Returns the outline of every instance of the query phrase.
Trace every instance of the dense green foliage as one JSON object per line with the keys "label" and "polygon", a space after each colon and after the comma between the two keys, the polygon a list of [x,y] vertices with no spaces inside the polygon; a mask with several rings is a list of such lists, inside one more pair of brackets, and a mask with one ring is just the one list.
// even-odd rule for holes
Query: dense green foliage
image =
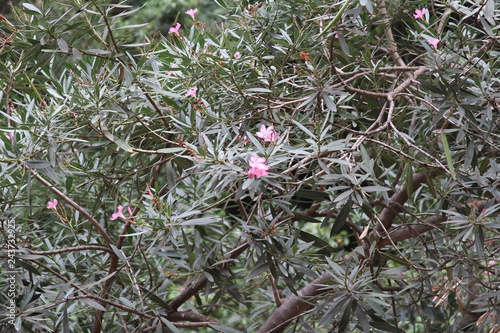
{"label": "dense green foliage", "polygon": [[[0,79],[0,184],[5,266],[10,268],[0,275],[5,316],[0,320],[2,331],[20,329],[26,332],[467,332],[498,332],[500,304],[498,268],[500,245],[499,192],[500,120],[500,12],[495,1],[344,1],[280,0],[257,2],[216,0],[222,17],[199,11],[191,17],[182,11],[166,34],[142,34],[143,23],[133,16],[141,10],[154,12],[154,7],[137,8],[126,3],[109,4],[104,0],[58,0],[14,7],[13,18],[1,20]],[[9,316],[8,302],[15,303],[15,316]],[[8,286],[15,275],[15,294]]]}

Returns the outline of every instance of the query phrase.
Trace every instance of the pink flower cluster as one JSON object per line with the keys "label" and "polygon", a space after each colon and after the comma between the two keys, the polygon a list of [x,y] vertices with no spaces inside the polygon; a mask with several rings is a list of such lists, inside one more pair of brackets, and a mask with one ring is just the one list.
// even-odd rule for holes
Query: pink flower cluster
{"label": "pink flower cluster", "polygon": [[427,40],[429,44],[431,44],[435,49],[436,51],[438,47],[438,43],[442,40],[441,39],[435,38],[433,39],[431,39]]}
{"label": "pink flower cluster", "polygon": [[48,210],[49,209],[53,209],[53,210],[57,209],[56,207],[58,203],[58,200],[56,199],[52,200],[54,201],[49,201],[47,205]]}
{"label": "pink flower cluster", "polygon": [[123,208],[125,208],[121,205],[118,206],[118,210],[117,212],[112,214],[111,220],[115,220],[120,217],[122,218],[126,218],[125,217],[123,213]]}
{"label": "pink flower cluster", "polygon": [[[418,9],[416,9],[414,14],[413,15],[414,18],[418,20],[419,19],[425,19],[425,16],[428,12],[429,11],[425,8],[424,8],[420,10]],[[438,45],[441,40],[442,39],[436,38],[432,38],[434,39],[428,39],[427,42],[433,46],[436,51],[438,49]]]}
{"label": "pink flower cluster", "polygon": [[[259,178],[262,176],[267,176],[270,166],[265,164],[267,158],[261,157],[260,158],[257,154],[253,154],[249,162],[250,169],[247,176],[251,179],[255,176],[255,177]],[[256,136],[262,139],[266,142],[276,142],[279,138],[279,137],[273,126],[266,127],[263,123],[257,133],[256,131]],[[245,143],[246,137],[240,138],[239,141]]]}
{"label": "pink flower cluster", "polygon": [[187,97],[189,96],[196,97],[196,93],[198,88],[196,86],[192,88],[187,91],[186,96]]}
{"label": "pink flower cluster", "polygon": [[[111,220],[115,220],[119,218],[130,221],[124,216],[123,211],[124,207],[122,205],[118,205],[117,210],[118,208],[117,212],[113,213],[111,217]],[[133,214],[132,210],[129,205],[129,207],[127,207],[128,211],[130,214],[131,215]]]}
{"label": "pink flower cluster", "polygon": [[198,11],[198,9],[191,9],[187,11],[184,13],[192,17],[193,20],[195,20],[195,15]]}
{"label": "pink flower cluster", "polygon": [[263,123],[260,127],[260,131],[255,134],[260,138],[261,138],[266,142],[276,142],[279,138],[279,137],[275,131],[273,126],[266,127]]}
{"label": "pink flower cluster", "polygon": [[[490,260],[489,262],[488,260],[487,267],[491,267],[495,265],[496,265],[496,261],[494,260]],[[490,275],[488,274],[492,274],[488,271],[484,271],[484,273]]]}
{"label": "pink flower cluster", "polygon": [[181,24],[180,23],[176,23],[174,26],[170,27],[169,32],[170,34],[174,34],[179,35],[179,29],[181,28]]}
{"label": "pink flower cluster", "polygon": [[242,143],[245,144],[249,142],[250,142],[250,141],[247,136],[238,136],[236,139],[237,141]]}
{"label": "pink flower cluster", "polygon": [[269,166],[265,164],[266,160],[267,159],[263,157],[259,157],[256,153],[251,156],[250,162],[249,160],[250,169],[248,174],[249,178],[253,178],[255,175],[258,179],[262,176],[267,176],[270,166]]}
{"label": "pink flower cluster", "polygon": [[425,8],[421,9],[423,10],[417,10],[419,9],[415,10],[415,11],[414,15],[413,15],[415,19],[422,19],[426,16],[424,15],[429,11]]}

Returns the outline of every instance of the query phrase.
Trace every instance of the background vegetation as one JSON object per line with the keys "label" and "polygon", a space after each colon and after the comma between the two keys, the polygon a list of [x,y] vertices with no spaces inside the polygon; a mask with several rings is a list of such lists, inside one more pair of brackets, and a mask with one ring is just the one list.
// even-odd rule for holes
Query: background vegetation
{"label": "background vegetation", "polygon": [[[3,331],[52,332],[494,332],[500,331],[498,262],[500,243],[499,203],[500,13],[496,1],[339,1],[281,0],[257,2],[216,0],[217,9],[191,1],[171,3],[166,1],[128,2],[60,0],[13,5],[10,17],[1,16],[0,91],[0,180],[4,268],[0,295],[5,312],[0,322]],[[15,221],[15,298],[6,293],[9,250],[9,221]],[[6,305],[14,298],[17,313],[12,323]]]}

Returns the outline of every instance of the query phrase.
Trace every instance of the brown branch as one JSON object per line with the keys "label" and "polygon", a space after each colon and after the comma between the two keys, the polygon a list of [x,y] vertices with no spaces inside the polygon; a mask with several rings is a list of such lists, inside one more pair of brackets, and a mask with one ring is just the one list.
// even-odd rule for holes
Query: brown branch
{"label": "brown branch", "polygon": [[448,219],[446,215],[437,215],[423,221],[421,224],[415,225],[405,225],[400,228],[389,233],[389,235],[380,239],[377,243],[377,247],[380,249],[387,245],[393,244],[419,235],[435,228],[440,224]]}
{"label": "brown branch", "polygon": [[[295,295],[293,295],[283,301],[282,305],[274,312],[259,330],[257,333],[282,333],[292,320],[305,314],[308,308],[312,306],[312,302],[322,295],[332,290],[324,287],[324,283],[331,279],[329,273],[325,273],[302,289]],[[392,196],[386,206],[382,211],[379,220],[380,222],[376,225],[372,233],[379,240],[386,234],[384,230],[390,228],[396,217],[404,204],[408,199],[408,190],[406,185],[402,185]],[[430,174],[420,173],[414,174],[413,179],[413,193],[423,184],[427,181],[427,177],[434,177],[438,172],[430,172]],[[431,226],[424,225],[426,228]]]}
{"label": "brown branch", "polygon": [[424,73],[429,70],[429,69],[423,66],[422,66],[412,73],[405,72],[406,75],[407,73],[408,78],[399,85],[391,92],[388,95],[387,100],[391,101],[405,89],[411,85],[413,83],[415,83],[415,79],[420,75]]}
{"label": "brown branch", "polygon": [[[59,301],[40,307],[32,308],[31,311],[36,312],[49,309],[66,302],[79,300],[80,299],[91,299],[110,305],[119,309],[124,310],[130,313],[133,313],[143,318],[150,319],[154,318],[154,316],[143,313],[135,309],[115,302],[90,294],[75,296],[71,297],[67,297]],[[30,313],[27,310],[26,313]]]}
{"label": "brown branch", "polygon": [[[448,220],[449,215],[445,214],[438,214],[426,219],[419,224],[415,225],[416,224],[410,225],[410,224],[402,226],[396,230],[390,232],[388,236],[382,238],[378,240],[377,247],[380,249],[387,245],[394,244],[401,241],[414,237],[418,236],[426,232],[439,227],[439,225]],[[481,211],[486,205],[488,201],[481,201],[476,204],[476,210]],[[457,211],[453,207],[450,211]]]}
{"label": "brown branch", "polygon": [[[346,81],[342,80],[340,76],[339,77],[344,88],[348,91],[356,93],[362,95],[374,98],[379,98],[386,99],[389,101],[393,101],[398,95],[402,93],[404,89],[408,88],[411,84],[418,83],[415,80],[418,76],[430,70],[426,67],[423,66],[419,67],[418,66],[416,71],[412,73],[408,72],[403,72],[408,78],[400,84],[390,92],[380,92],[370,91],[352,87],[348,85]],[[339,69],[336,70],[340,71]]]}
{"label": "brown branch", "polygon": [[312,306],[312,302],[322,295],[331,290],[332,289],[323,285],[331,278],[329,273],[323,273],[322,275],[310,283],[310,284],[298,291],[297,295],[292,295],[284,300],[282,304],[268,319],[256,333],[278,333],[283,332],[288,324],[294,319],[306,313],[307,309]]}
{"label": "brown branch", "polygon": [[[209,321],[205,321],[207,322],[201,322],[181,323],[177,323],[173,324],[178,328],[193,328],[204,327],[208,327],[211,325],[217,324],[217,322]],[[159,325],[153,325],[148,327],[147,327],[138,331],[141,333],[149,333],[155,330]]]}
{"label": "brown branch", "polygon": [[[392,30],[390,22],[388,22],[385,29],[385,33],[387,40],[387,48],[391,57],[396,64],[401,67],[405,67],[406,65],[399,53],[397,47],[394,36]],[[387,11],[385,1],[381,0],[378,5],[379,5],[379,13],[384,17],[389,17]],[[404,72],[404,73],[409,79],[411,76],[411,74]]]}
{"label": "brown branch", "polygon": [[[42,309],[48,309],[53,307],[59,304],[72,300],[76,300],[84,298],[90,298],[100,302],[104,304],[107,304],[115,307],[138,315],[142,317],[150,319],[155,316],[148,315],[137,310],[126,306],[103,298],[89,293],[89,292],[80,286],[74,283],[70,283],[70,285],[85,295],[72,297],[67,297],[60,301],[42,307]],[[66,283],[71,281],[59,273],[47,266],[36,260],[29,260],[32,262],[45,269],[54,275],[58,278]],[[40,307],[35,309],[31,309],[34,311],[40,310]]]}
{"label": "brown branch", "polygon": [[112,245],[114,243],[110,236],[104,228],[89,212],[63,193],[53,185],[46,180],[38,174],[35,170],[25,165],[22,166],[29,171],[38,181],[49,188],[49,190],[56,194],[59,198],[63,200],[69,205],[86,217],[89,221],[99,232],[101,234],[108,245]]}
{"label": "brown branch", "polygon": [[190,311],[174,311],[176,312],[171,312],[167,314],[166,319],[173,322],[183,321],[198,322],[198,323],[203,322],[207,322],[211,324],[222,324],[222,323],[218,321],[204,315]]}
{"label": "brown branch", "polygon": [[[134,218],[140,211],[140,207],[138,205],[133,211],[131,217],[127,219],[125,224],[121,232],[116,245],[117,249],[121,249],[125,240],[126,236]],[[95,333],[101,333],[103,315],[103,311],[98,310],[95,315],[92,332]],[[107,279],[103,287],[103,289],[100,295],[103,299],[106,299],[116,278],[116,274]],[[118,268],[119,260],[118,255],[112,255],[111,260],[108,272],[108,276],[116,272]],[[157,179],[152,177],[150,180],[150,184],[154,184]],[[166,162],[166,158],[160,163],[158,164],[158,168],[160,168],[161,164]],[[145,199],[142,196],[139,202],[141,202]],[[159,172],[156,174],[160,174]]]}
{"label": "brown branch", "polygon": [[[32,309],[32,311],[38,311],[42,309],[49,309],[66,302],[87,298],[94,299],[102,304],[106,304],[139,316],[147,319],[151,319],[155,317],[142,312],[135,309],[92,294],[78,285],[70,282],[70,285],[85,295],[66,297],[65,298],[50,304]],[[180,321],[188,321],[195,322],[195,324],[185,324],[179,323],[173,324],[177,327],[206,327],[213,324],[222,324],[220,322],[203,315],[189,311],[177,312],[178,311],[169,313],[166,317],[166,319],[173,322]],[[70,281],[59,273],[47,266],[35,260],[30,261],[47,270],[66,283]]]}
{"label": "brown branch", "polygon": [[[197,281],[192,284],[188,286],[176,297],[167,304],[175,311],[180,306],[184,303],[190,298],[196,294],[206,286],[208,279],[204,276],[200,276]],[[248,242],[244,242],[237,247],[226,255],[231,259],[235,259],[243,252],[248,248],[250,244]],[[226,261],[225,265],[229,264]]]}
{"label": "brown branch", "polygon": [[281,296],[281,292],[279,291],[274,278],[271,273],[269,276],[268,276],[275,300],[276,306],[278,306],[278,307],[282,304],[283,300]]}
{"label": "brown branch", "polygon": [[31,250],[27,249],[28,252],[33,255],[47,255],[58,254],[68,252],[70,252],[88,250],[96,250],[111,253],[109,254],[114,254],[114,253],[110,248],[102,246],[96,245],[82,245],[84,246],[70,247],[64,248],[56,250],[44,251],[39,251]]}
{"label": "brown branch", "polygon": [[[394,193],[385,206],[380,215],[376,225],[371,234],[371,235],[375,236],[375,239],[381,239],[385,234],[385,230],[389,230],[399,212],[401,211],[404,204],[408,199],[408,190],[406,184],[404,184]],[[413,192],[417,190],[421,185],[427,181],[427,175],[424,173],[418,173],[413,175],[413,182],[412,186]],[[431,175],[428,176],[431,177],[436,174],[431,172]]]}

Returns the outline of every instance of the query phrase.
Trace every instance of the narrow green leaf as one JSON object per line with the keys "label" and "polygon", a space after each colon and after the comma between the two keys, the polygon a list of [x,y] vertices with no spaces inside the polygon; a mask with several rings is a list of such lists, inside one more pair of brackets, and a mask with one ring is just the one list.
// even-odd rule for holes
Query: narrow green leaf
{"label": "narrow green leaf", "polygon": [[71,332],[69,326],[69,319],[68,315],[67,306],[65,306],[64,309],[62,316],[63,328],[63,333],[69,333]]}
{"label": "narrow green leaf", "polygon": [[262,93],[272,93],[272,90],[268,90],[270,89],[255,87],[257,88],[250,88],[243,90],[246,92],[253,93],[251,92]]}
{"label": "narrow green leaf", "polygon": [[325,240],[307,232],[299,229],[298,234],[298,238],[306,242],[312,242],[314,247],[327,251],[328,252],[323,254],[325,254],[334,252],[338,250],[330,246]]}
{"label": "narrow green leaf", "polygon": [[79,60],[81,60],[83,56],[82,55],[82,54],[79,49],[78,49],[74,47],[73,46],[72,51],[73,55]]}
{"label": "narrow green leaf", "polygon": [[349,300],[346,305],[344,312],[340,320],[340,327],[338,328],[338,332],[340,333],[345,332],[345,331],[347,328],[350,321],[351,316],[351,312],[352,308],[351,305],[353,301],[354,300],[350,299]]}
{"label": "narrow green leaf", "polygon": [[313,190],[303,189],[299,189],[299,190],[295,192],[295,195],[301,198],[305,198],[315,200],[323,200],[329,197],[328,193]]}
{"label": "narrow green leaf", "polygon": [[245,333],[243,332],[238,330],[224,325],[213,324],[209,326],[217,330],[222,333]]}
{"label": "narrow green leaf", "polygon": [[353,192],[352,188],[342,193],[337,196],[334,200],[334,202],[340,202],[345,199],[349,197]]}
{"label": "narrow green leaf", "polygon": [[478,225],[475,230],[475,246],[476,252],[477,252],[479,257],[481,258],[483,257],[484,239],[484,234],[482,226]]}
{"label": "narrow green leaf", "polygon": [[62,51],[67,53],[69,50],[68,44],[66,42],[63,38],[58,38],[57,41],[58,46]]}
{"label": "narrow green leaf", "polygon": [[383,252],[382,251],[382,256],[393,261],[394,262],[405,266],[409,266],[410,265],[408,261],[403,258],[405,257],[399,257],[391,254],[387,251]]}
{"label": "narrow green leaf", "polygon": [[166,319],[167,318],[161,317],[160,316],[160,320],[173,332],[171,333],[181,333],[177,327],[171,322]]}
{"label": "narrow green leaf", "polygon": [[362,211],[371,219],[373,216],[373,208],[369,202],[370,201],[364,200],[363,201],[361,207]]}
{"label": "narrow green leaf", "polygon": [[213,223],[216,221],[214,218],[210,217],[205,217],[203,218],[197,218],[182,222],[181,225],[189,226],[194,225],[205,225]]}
{"label": "narrow green leaf", "polygon": [[445,152],[447,162],[450,170],[449,170],[453,179],[456,180],[456,173],[454,168],[453,161],[451,154],[451,153],[448,142],[446,136],[447,135],[443,132],[441,132],[441,137],[443,145]]}
{"label": "narrow green leaf", "polygon": [[271,263],[269,262],[263,262],[258,265],[256,263],[256,266],[250,271],[246,277],[246,279],[247,281],[261,274],[262,273],[267,271],[270,267]]}
{"label": "narrow green leaf", "polygon": [[96,309],[101,311],[105,311],[106,310],[102,305],[95,301],[91,299],[85,298],[80,299],[80,301],[81,301],[87,305],[88,305]]}
{"label": "narrow green leaf", "polygon": [[101,55],[106,54],[110,54],[111,52],[109,51],[97,49],[88,49],[86,52],[93,54]]}
{"label": "narrow green leaf", "polygon": [[337,108],[335,103],[331,97],[326,93],[323,93],[322,96],[322,98],[325,104],[331,111],[336,112],[337,110]]}
{"label": "narrow green leaf", "polygon": [[400,329],[389,324],[385,322],[379,322],[371,321],[370,324],[373,327],[377,329],[379,329],[385,332],[394,333],[406,333],[406,331]]}
{"label": "narrow green leaf", "polygon": [[305,222],[316,223],[320,223],[321,221],[313,217],[312,217],[302,214],[295,212],[293,212],[294,216],[298,219]]}
{"label": "narrow green leaf", "polygon": [[110,245],[114,253],[122,260],[126,262],[127,260],[126,256],[125,255],[122,250],[113,245]]}
{"label": "narrow green leaf", "polygon": [[15,264],[17,266],[19,266],[33,274],[39,276],[41,276],[41,274],[37,269],[37,268],[30,264],[22,260],[20,260],[16,259]]}
{"label": "narrow green leaf", "polygon": [[29,161],[25,161],[22,163],[29,167],[37,169],[48,168],[46,167],[51,167],[51,163],[49,161],[37,160],[27,160]]}
{"label": "narrow green leaf", "polygon": [[185,148],[179,147],[173,147],[171,148],[162,148],[157,150],[158,153],[168,154],[171,153],[175,153],[180,152],[185,150]]}
{"label": "narrow green leaf", "polygon": [[351,211],[353,202],[352,199],[349,198],[340,211],[335,220],[330,231],[330,237],[332,237],[338,234],[342,227],[343,227],[348,216]]}
{"label": "narrow green leaf", "polygon": [[404,173],[406,189],[407,194],[409,198],[413,195],[413,169],[411,163],[407,162],[409,163],[406,163],[403,173]]}
{"label": "narrow green leaf", "polygon": [[351,56],[350,53],[349,48],[346,41],[344,36],[343,34],[339,34],[338,39],[340,46],[341,49],[344,54],[349,57]]}
{"label": "narrow green leaf", "polygon": [[126,151],[131,152],[133,151],[132,147],[127,143],[121,139],[120,139],[113,135],[110,131],[103,127],[101,129],[102,134],[109,140],[113,142],[120,148]]}
{"label": "narrow green leaf", "polygon": [[22,6],[27,10],[38,13],[38,14],[42,14],[42,12],[35,6],[31,4],[27,3],[22,3]]}
{"label": "narrow green leaf", "polygon": [[151,291],[143,287],[140,287],[143,292],[145,292],[145,296],[149,298],[152,301],[164,309],[168,311],[173,309],[166,303],[166,302]]}
{"label": "narrow green leaf", "polygon": [[356,316],[360,325],[363,330],[363,332],[368,333],[370,332],[370,325],[368,319],[368,318],[363,310],[360,306],[357,306],[356,309]]}
{"label": "narrow green leaf", "polygon": [[115,30],[124,29],[138,29],[146,26],[151,23],[142,23],[144,24],[140,24],[128,25],[115,28]]}
{"label": "narrow green leaf", "polygon": [[323,35],[329,31],[340,19],[345,10],[346,10],[351,3],[351,1],[348,1],[346,0],[342,7],[338,10],[335,16],[323,30],[316,38],[317,39],[318,39]]}
{"label": "narrow green leaf", "polygon": [[377,185],[373,186],[366,186],[361,188],[366,192],[370,193],[371,192],[385,192],[391,190],[389,187],[382,186]]}

